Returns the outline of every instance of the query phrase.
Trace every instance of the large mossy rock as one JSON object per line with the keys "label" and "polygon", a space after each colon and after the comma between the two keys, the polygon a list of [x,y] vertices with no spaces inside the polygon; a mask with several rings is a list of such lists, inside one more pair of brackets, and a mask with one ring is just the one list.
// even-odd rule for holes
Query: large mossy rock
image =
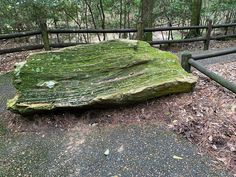
{"label": "large mossy rock", "polygon": [[18,64],[15,71],[14,85],[17,90],[17,94],[13,99],[8,101],[8,108],[20,114],[31,113],[39,111],[51,110],[63,108],[74,108],[95,107],[126,104],[144,101],[153,98],[174,93],[187,92],[191,91],[197,81],[196,77],[186,72],[182,69],[176,56],[168,52],[161,51],[151,47],[148,43],[139,41],[120,40],[116,41],[111,41],[95,44],[71,47],[57,51],[36,53],[29,56],[26,62]]}

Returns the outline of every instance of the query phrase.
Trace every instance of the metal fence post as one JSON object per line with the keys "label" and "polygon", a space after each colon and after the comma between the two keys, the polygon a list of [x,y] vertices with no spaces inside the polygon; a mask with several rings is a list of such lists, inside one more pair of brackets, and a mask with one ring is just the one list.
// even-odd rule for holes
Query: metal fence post
{"label": "metal fence post", "polygon": [[191,72],[191,65],[189,63],[190,58],[191,60],[192,54],[188,52],[184,52],[183,54],[182,52],[181,59],[181,65],[183,69],[189,73]]}
{"label": "metal fence post", "polygon": [[211,38],[212,26],[212,20],[210,19],[209,18],[208,22],[206,36],[206,40],[204,42],[204,50],[208,50],[209,48]]}

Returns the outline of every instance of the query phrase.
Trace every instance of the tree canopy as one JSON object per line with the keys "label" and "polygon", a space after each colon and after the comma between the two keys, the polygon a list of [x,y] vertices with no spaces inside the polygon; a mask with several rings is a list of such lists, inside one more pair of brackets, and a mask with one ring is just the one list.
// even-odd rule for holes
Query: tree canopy
{"label": "tree canopy", "polygon": [[[149,11],[145,11],[147,16],[152,17],[151,24],[145,22],[149,28],[150,26],[171,25],[190,25],[193,21],[193,16],[196,16],[196,3],[198,1],[192,0],[175,0],[153,1],[154,3],[150,0],[149,1],[133,0],[1,0],[0,5],[0,33],[8,33],[14,31],[21,31],[37,29],[39,21],[46,21],[50,28],[63,28],[67,27],[74,28],[125,28],[136,27],[137,23],[140,19],[143,13],[141,8],[149,6],[153,8]],[[228,23],[236,21],[236,0],[201,0],[200,9],[199,8],[201,18],[198,19],[200,24],[205,24],[207,19],[209,18],[213,19],[213,23]]]}

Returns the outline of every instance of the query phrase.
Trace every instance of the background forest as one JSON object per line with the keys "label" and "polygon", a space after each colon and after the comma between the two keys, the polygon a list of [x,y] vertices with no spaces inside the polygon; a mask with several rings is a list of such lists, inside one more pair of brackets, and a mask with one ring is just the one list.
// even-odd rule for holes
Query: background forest
{"label": "background forest", "polygon": [[[208,19],[212,19],[214,24],[231,23],[236,22],[236,0],[166,0],[162,1],[150,0],[1,0],[0,5],[0,34],[33,30],[38,29],[40,23],[47,23],[48,28],[55,29],[55,28],[84,29],[113,29],[136,28],[139,21],[142,20],[145,27],[172,26],[184,26],[206,24]],[[87,41],[91,40],[91,37],[84,35],[83,38]],[[105,39],[105,36],[97,35],[99,40]],[[127,38],[127,34],[120,34],[119,37]],[[198,34],[190,34],[194,36]]]}

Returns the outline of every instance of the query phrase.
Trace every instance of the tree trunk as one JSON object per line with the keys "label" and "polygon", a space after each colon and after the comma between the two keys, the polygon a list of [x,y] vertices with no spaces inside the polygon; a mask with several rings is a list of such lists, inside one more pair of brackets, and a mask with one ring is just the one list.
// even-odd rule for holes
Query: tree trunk
{"label": "tree trunk", "polygon": [[[127,18],[127,22],[128,28],[129,30],[131,26],[130,23],[130,10],[131,6],[129,1],[128,3],[128,7]],[[132,36],[129,32],[129,39],[133,39],[130,37]]]}
{"label": "tree trunk", "polygon": [[[85,27],[87,30],[89,25],[88,24],[88,7],[86,3],[85,5]],[[91,41],[90,40],[88,32],[86,35],[87,39],[86,43],[90,43]]]}
{"label": "tree trunk", "polygon": [[[190,25],[193,26],[198,26],[200,25],[201,15],[202,0],[192,0],[191,2],[191,6],[190,8],[192,13],[191,16],[191,20]],[[200,29],[192,29],[187,36],[187,38],[195,37],[200,36]]]}
{"label": "tree trunk", "polygon": [[[87,0],[85,0],[85,2],[91,15],[92,21],[95,29],[97,29],[96,21],[92,10],[91,4],[89,4]],[[101,41],[100,35],[97,33],[98,40]]]}
{"label": "tree trunk", "polygon": [[[123,28],[126,29],[127,25],[127,6],[128,2],[127,4],[126,0],[124,0],[124,21]],[[124,36],[122,37],[126,39],[128,35],[126,34],[128,33],[124,33],[123,35]]]}
{"label": "tree trunk", "polygon": [[[70,21],[68,16],[67,18],[66,16],[66,23],[67,29],[70,29],[70,26],[69,21]],[[71,43],[71,36],[72,35],[68,34],[69,43]]]}
{"label": "tree trunk", "polygon": [[[156,0],[141,0],[141,20],[143,24],[144,28],[150,28],[152,27],[154,22],[153,12],[155,1]],[[143,39],[145,41],[152,41],[152,32],[149,32],[144,34]]]}
{"label": "tree trunk", "polygon": [[[120,29],[122,29],[122,23],[123,9],[123,0],[120,0]],[[120,33],[119,36],[120,39],[122,37],[122,33]]]}
{"label": "tree trunk", "polygon": [[39,25],[41,30],[43,43],[45,51],[46,50],[50,50],[49,38],[48,33],[46,21],[40,21],[40,24]]}
{"label": "tree trunk", "polygon": [[[54,26],[56,30],[58,28],[57,24],[57,20],[55,18],[54,21]],[[58,32],[56,35],[57,37],[57,43],[60,43],[60,40]]]}
{"label": "tree trunk", "polygon": [[[105,20],[106,18],[103,5],[103,1],[101,0],[99,2],[100,6],[99,4],[98,9],[100,9],[100,13],[102,25],[102,29],[105,29]],[[103,33],[103,41],[107,40],[106,39],[106,35],[107,34]]]}

